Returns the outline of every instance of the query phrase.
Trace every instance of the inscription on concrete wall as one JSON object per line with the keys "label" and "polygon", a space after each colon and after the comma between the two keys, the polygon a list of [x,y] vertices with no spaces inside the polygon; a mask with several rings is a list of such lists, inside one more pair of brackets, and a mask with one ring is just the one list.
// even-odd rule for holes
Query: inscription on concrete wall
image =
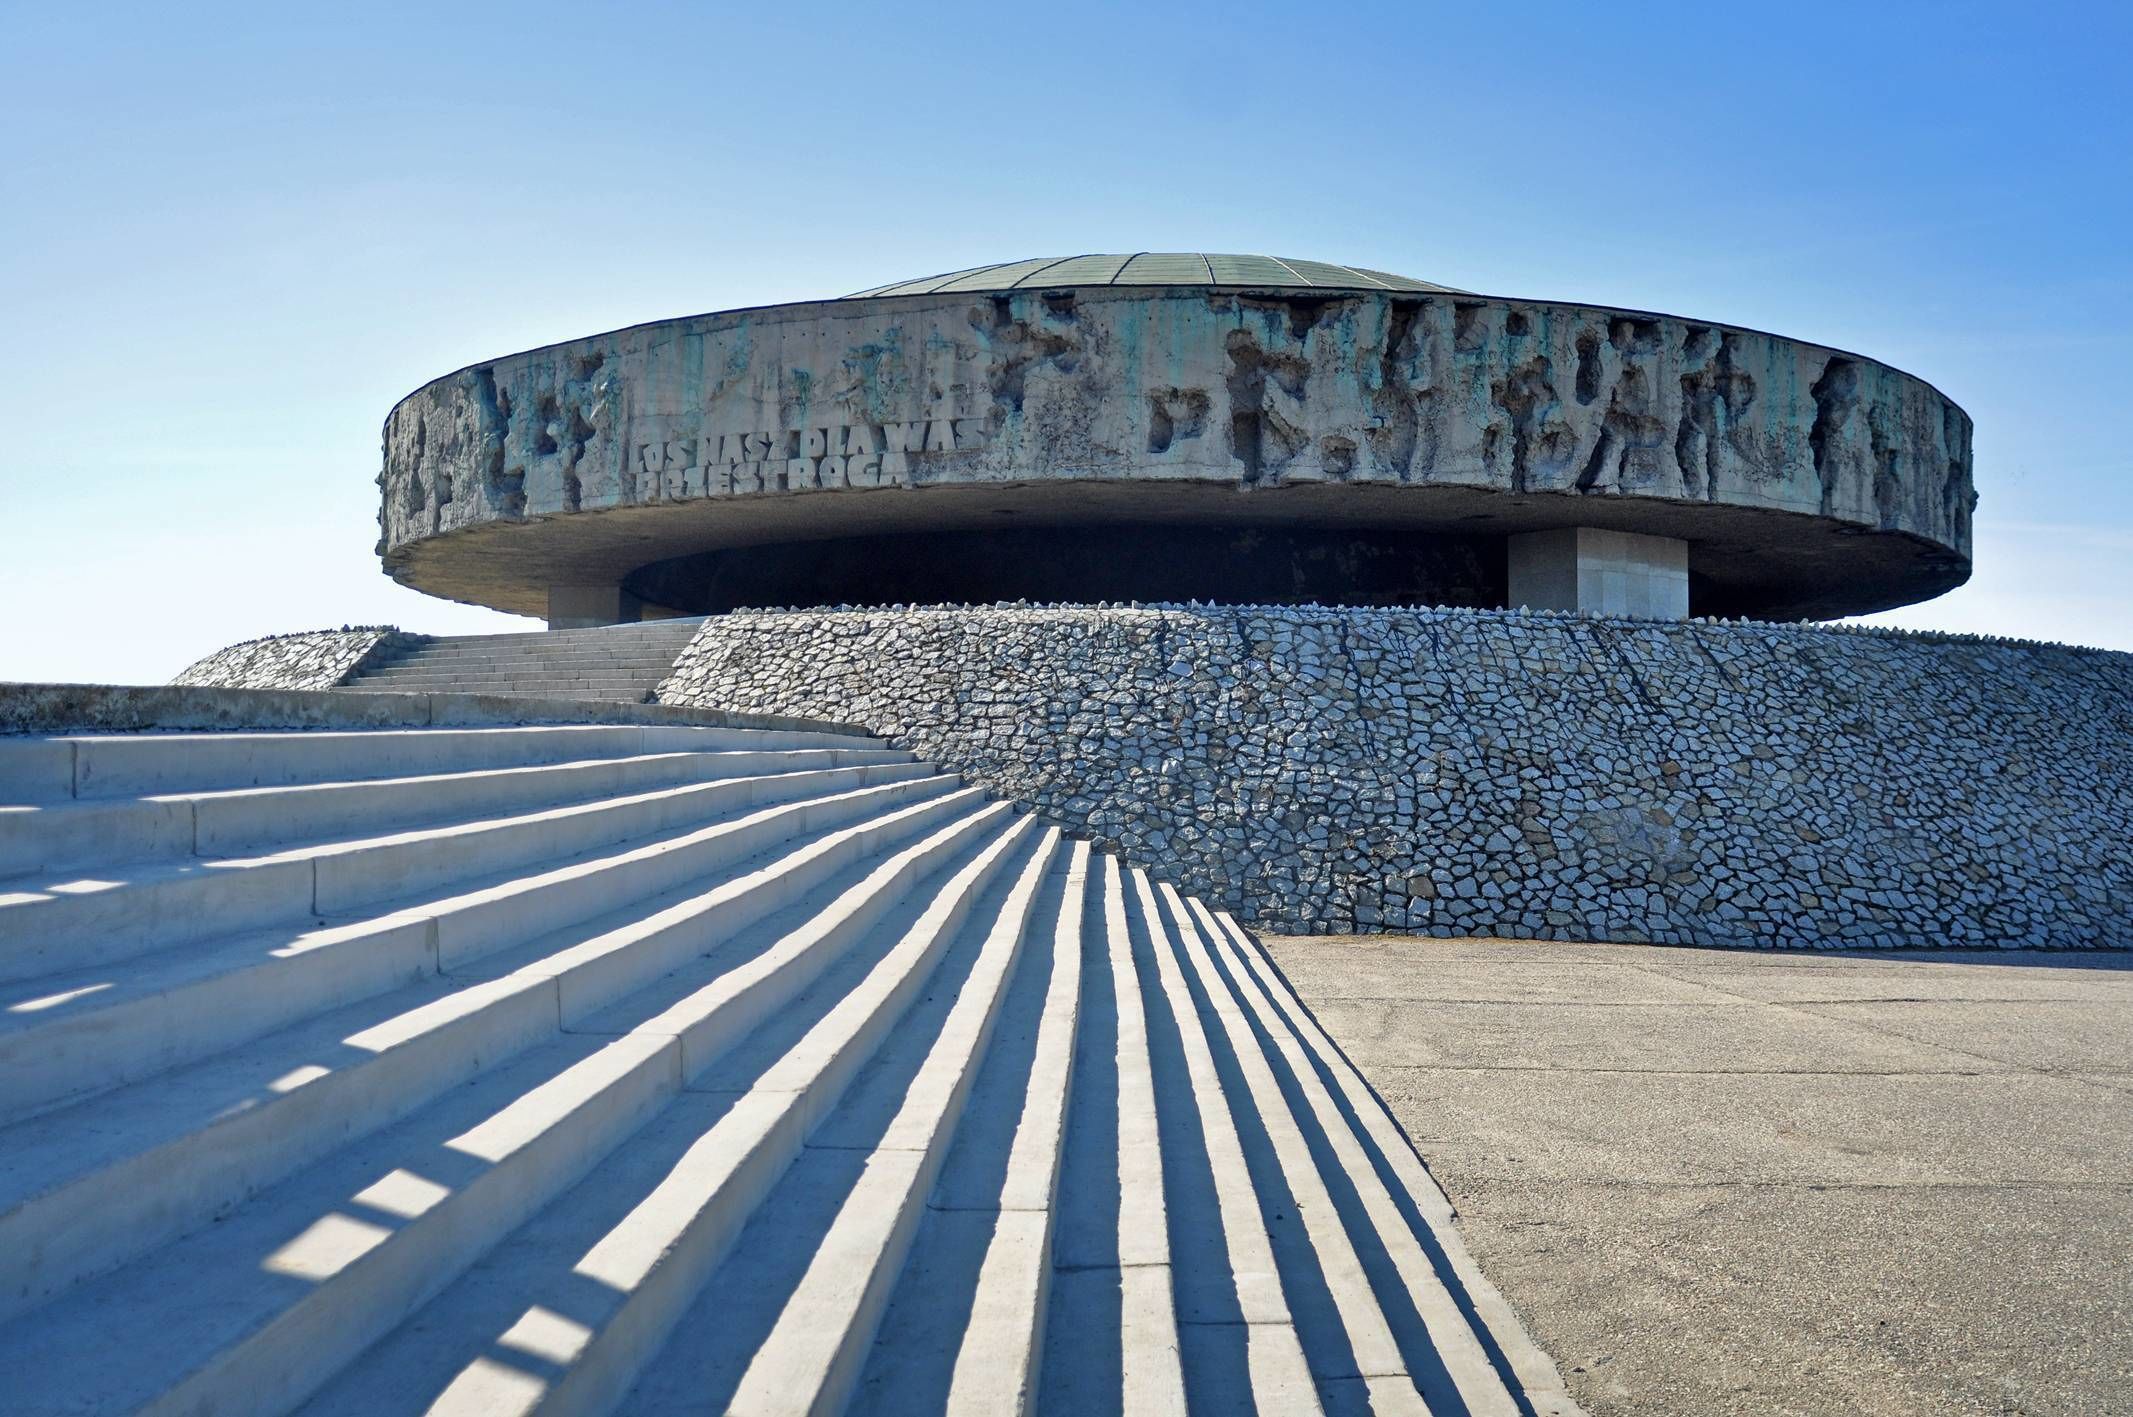
{"label": "inscription on concrete wall", "polygon": [[689,318],[520,354],[437,381],[403,400],[386,423],[382,529],[388,563],[418,540],[488,522],[685,498],[933,483],[1201,481],[1254,489],[1327,481],[1780,510],[1924,539],[1968,555],[1971,505],[1969,418],[1927,384],[1877,363],[1771,335],[1575,306],[1351,293],[1256,297],[1231,293],[1085,290],[1055,299],[1031,294],[842,302]]}
{"label": "inscription on concrete wall", "polygon": [[940,415],[921,419],[737,432],[724,431],[636,442],[634,500],[641,502],[713,495],[909,485],[913,455],[972,452],[986,447],[992,433],[989,419],[979,417]]}

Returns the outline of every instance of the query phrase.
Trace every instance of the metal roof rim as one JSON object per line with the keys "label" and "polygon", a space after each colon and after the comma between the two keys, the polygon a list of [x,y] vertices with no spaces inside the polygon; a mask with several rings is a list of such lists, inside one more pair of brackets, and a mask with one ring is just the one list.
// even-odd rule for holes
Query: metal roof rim
{"label": "metal roof rim", "polygon": [[1128,256],[1106,284],[1115,286],[1126,269],[1128,269],[1134,261],[1150,253],[1143,251]]}
{"label": "metal roof rim", "polygon": [[1318,288],[1315,283],[1291,266],[1286,259],[1269,255],[1264,258],[1272,261],[1283,268],[1305,288]]}
{"label": "metal roof rim", "polygon": [[1018,278],[1008,289],[1019,289],[1028,288],[1035,282],[1037,277],[1052,269],[1073,260],[1080,259],[1080,256],[1069,256],[1055,259],[1022,277]]}
{"label": "metal roof rim", "polygon": [[[911,294],[934,293],[940,285],[963,276],[997,268],[1004,263],[984,263],[979,265],[952,271],[929,278],[916,278],[892,283],[861,294],[874,294],[889,290],[903,290]],[[923,290],[912,288],[931,281],[931,287]],[[848,296],[842,298],[858,298],[858,296]]]}
{"label": "metal roof rim", "polygon": [[944,286],[967,275],[972,275],[999,269],[1013,262],[989,263],[988,264],[948,273],[935,277],[921,287],[911,291],[915,294],[928,294],[939,293]]}
{"label": "metal roof rim", "polygon": [[1345,264],[1327,263],[1336,264],[1337,268],[1366,282],[1371,286],[1379,289],[1390,290],[1395,289],[1385,282],[1376,278],[1365,271]]}

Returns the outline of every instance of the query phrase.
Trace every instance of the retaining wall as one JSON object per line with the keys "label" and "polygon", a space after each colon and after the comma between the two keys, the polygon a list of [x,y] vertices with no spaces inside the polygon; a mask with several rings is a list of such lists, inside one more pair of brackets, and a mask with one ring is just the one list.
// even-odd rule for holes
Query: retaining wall
{"label": "retaining wall", "polygon": [[1007,607],[736,613],[709,619],[659,694],[663,701],[855,721],[1065,823],[1265,928],[1778,946],[2133,946],[2133,656],[2064,646],[1797,625],[1639,621],[1467,610]]}
{"label": "retaining wall", "polygon": [[256,689],[306,690],[331,688],[346,682],[371,658],[400,645],[428,638],[412,636],[388,626],[370,626],[273,636],[231,645],[194,662],[171,681],[173,686]]}

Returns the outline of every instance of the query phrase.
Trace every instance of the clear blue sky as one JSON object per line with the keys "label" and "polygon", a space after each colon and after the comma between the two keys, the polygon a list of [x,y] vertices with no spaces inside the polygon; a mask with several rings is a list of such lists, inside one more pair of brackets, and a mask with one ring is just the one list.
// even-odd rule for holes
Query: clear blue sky
{"label": "clear blue sky", "polygon": [[749,6],[15,5],[0,13],[0,678],[160,681],[202,652],[253,635],[358,621],[457,633],[526,624],[393,587],[372,556],[379,424],[392,402],[418,383],[478,358],[656,317],[854,290],[900,278],[1032,254],[1151,249],[1254,251],[1340,260],[1493,293],[1604,301],[1735,322],[1865,352],[1932,380],[1976,417],[1977,577],[1965,589],[1886,620],[2133,648],[2133,8],[2122,4],[1428,5]]}

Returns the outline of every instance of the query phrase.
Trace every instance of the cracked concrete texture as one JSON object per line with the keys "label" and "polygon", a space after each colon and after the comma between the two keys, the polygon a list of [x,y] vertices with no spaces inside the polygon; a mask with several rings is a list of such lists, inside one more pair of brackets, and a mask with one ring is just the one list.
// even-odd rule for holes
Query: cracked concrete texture
{"label": "cracked concrete texture", "polygon": [[[818,537],[865,530],[885,488],[975,489],[1017,483],[1137,488],[1141,515],[1241,517],[1241,504],[1179,503],[1181,485],[1259,492],[1329,487],[1435,489],[1392,510],[1373,503],[1373,521],[1503,520],[1513,529],[1596,518],[1637,530],[1636,503],[1667,519],[1648,529],[1690,538],[1742,525],[1726,514],[1794,514],[1798,540],[1843,528],[1855,541],[1818,543],[1807,560],[1771,564],[1750,592],[1763,613],[1835,614],[1935,594],[1967,576],[1973,504],[1970,419],[1927,383],[1858,355],[1715,323],[1581,305],[1413,293],[1098,287],[817,302],[669,320],[498,359],[427,384],[394,408],[385,426],[379,549],[393,575],[439,593],[510,598],[495,582],[553,574],[552,563],[466,572],[451,557],[511,559],[512,547],[472,540],[450,555],[423,543],[473,530],[590,512],[806,497]],[[652,559],[714,544],[710,522],[668,517],[691,534],[661,547],[657,528],[611,554]],[[973,502],[933,497],[919,525],[975,525]],[[1879,554],[1924,558],[1885,585],[1861,571]],[[1904,540],[1901,553],[1855,542],[1861,531]],[[563,542],[541,542],[543,563],[564,555]]]}
{"label": "cracked concrete texture", "polygon": [[1655,1413],[2112,1414],[2133,1405],[2133,1064],[2133,955],[2039,956],[1947,951],[1832,956],[1381,937],[1263,937],[1285,974],[1390,1105],[1460,1210],[1467,1241],[1595,1417]]}

